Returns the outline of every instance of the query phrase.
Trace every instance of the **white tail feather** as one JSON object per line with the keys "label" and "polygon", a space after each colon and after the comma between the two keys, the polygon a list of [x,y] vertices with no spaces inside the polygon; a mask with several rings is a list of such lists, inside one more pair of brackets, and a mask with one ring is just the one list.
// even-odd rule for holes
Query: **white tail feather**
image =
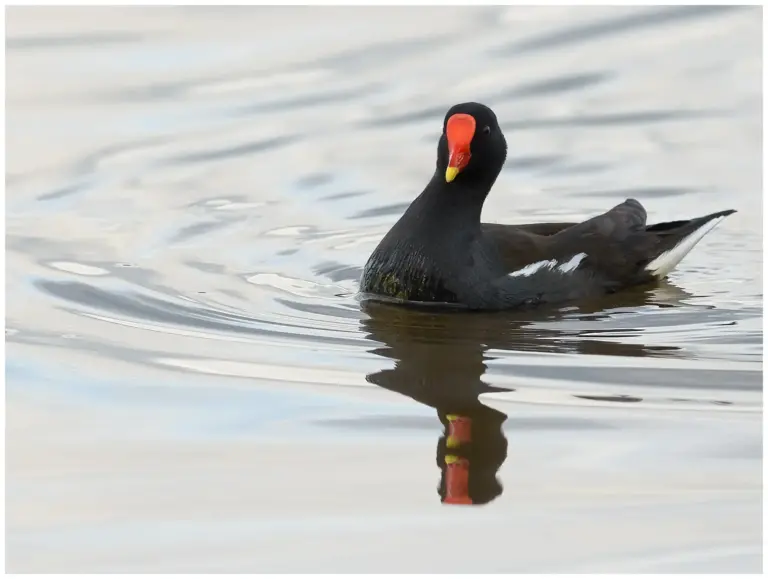
{"label": "white tail feather", "polygon": [[693,248],[702,238],[719,224],[726,216],[722,216],[717,218],[713,219],[691,233],[671,249],[661,254],[648,264],[645,269],[650,272],[656,277],[660,279],[668,275]]}

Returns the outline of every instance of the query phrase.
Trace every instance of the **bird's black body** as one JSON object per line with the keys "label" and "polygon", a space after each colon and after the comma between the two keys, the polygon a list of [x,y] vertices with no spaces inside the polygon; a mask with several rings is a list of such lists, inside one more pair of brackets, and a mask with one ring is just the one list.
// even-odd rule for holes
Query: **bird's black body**
{"label": "bird's black body", "polygon": [[[454,106],[448,113],[438,148],[436,171],[429,183],[374,250],[364,269],[360,289],[364,294],[415,302],[436,302],[476,309],[506,309],[569,301],[609,293],[663,278],[711,227],[734,210],[719,212],[695,219],[647,225],[645,210],[637,200],[629,199],[602,214],[581,223],[544,223],[513,226],[481,223],[482,206],[506,159],[506,142],[492,111],[476,102]],[[451,182],[446,182],[450,143],[445,129],[452,116],[457,114],[461,117],[471,116],[477,124],[471,142],[471,157]]]}

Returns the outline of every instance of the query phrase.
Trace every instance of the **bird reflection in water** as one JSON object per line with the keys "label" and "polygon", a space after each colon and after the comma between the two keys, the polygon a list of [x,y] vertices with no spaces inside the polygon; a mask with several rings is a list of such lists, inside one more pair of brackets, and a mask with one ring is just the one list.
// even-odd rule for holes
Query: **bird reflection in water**
{"label": "bird reflection in water", "polygon": [[419,311],[371,302],[364,305],[364,310],[370,317],[361,322],[370,339],[384,343],[373,352],[395,361],[394,368],[384,369],[366,376],[369,382],[409,397],[436,410],[445,431],[438,442],[436,460],[441,472],[439,493],[443,502],[453,504],[482,504],[490,502],[502,492],[502,486],[495,475],[507,456],[507,442],[501,427],[507,416],[480,403],[478,397],[480,393],[509,391],[491,386],[481,379],[486,370],[484,344],[465,328],[470,316],[460,314],[444,314]]}
{"label": "bird reflection in water", "polygon": [[[380,344],[371,352],[394,362],[394,366],[369,374],[367,382],[406,396],[435,409],[444,429],[437,445],[437,465],[441,472],[438,494],[444,504],[482,505],[489,503],[502,494],[503,486],[496,474],[506,459],[508,443],[502,427],[508,416],[479,402],[479,394],[495,392],[514,392],[514,389],[494,387],[481,379],[487,370],[488,350],[584,353],[629,356],[675,356],[678,349],[591,339],[591,331],[575,336],[573,330],[534,327],[532,313],[497,312],[489,313],[445,312],[432,307],[416,308],[363,299],[362,308],[367,317],[360,322],[367,338]],[[634,299],[625,300],[622,306],[665,305],[654,299],[652,289],[634,293]],[[604,300],[600,303],[579,308],[594,320],[604,308],[617,305]],[[538,312],[536,320],[556,321],[564,316],[561,311]]]}

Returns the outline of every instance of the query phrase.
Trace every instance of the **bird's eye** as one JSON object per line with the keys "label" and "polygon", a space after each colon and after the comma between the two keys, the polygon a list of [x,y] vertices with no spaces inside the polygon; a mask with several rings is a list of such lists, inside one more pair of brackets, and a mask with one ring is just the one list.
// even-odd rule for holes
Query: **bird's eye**
{"label": "bird's eye", "polygon": [[490,126],[485,126],[482,131],[485,135],[489,135],[491,134],[491,130]]}

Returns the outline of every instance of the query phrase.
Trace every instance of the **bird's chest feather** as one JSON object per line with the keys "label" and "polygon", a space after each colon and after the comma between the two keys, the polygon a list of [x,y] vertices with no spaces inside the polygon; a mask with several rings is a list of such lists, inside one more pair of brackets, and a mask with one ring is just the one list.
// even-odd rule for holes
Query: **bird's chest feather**
{"label": "bird's chest feather", "polygon": [[443,265],[431,255],[420,248],[411,246],[398,248],[384,252],[374,252],[366,265],[361,281],[360,290],[365,293],[375,294],[405,301],[459,303],[460,280],[453,268]]}

